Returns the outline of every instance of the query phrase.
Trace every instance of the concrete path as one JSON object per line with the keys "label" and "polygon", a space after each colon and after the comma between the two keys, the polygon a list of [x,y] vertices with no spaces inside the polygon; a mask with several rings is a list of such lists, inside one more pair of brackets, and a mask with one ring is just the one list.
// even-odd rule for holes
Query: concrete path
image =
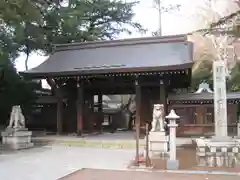
{"label": "concrete path", "polygon": [[85,148],[75,147],[59,146],[55,145],[53,146],[48,146],[10,153],[0,154],[0,179],[3,180],[53,180],[57,179],[82,168],[109,169],[125,169],[130,161],[134,156],[134,150],[128,150],[118,149],[120,150],[107,149]]}

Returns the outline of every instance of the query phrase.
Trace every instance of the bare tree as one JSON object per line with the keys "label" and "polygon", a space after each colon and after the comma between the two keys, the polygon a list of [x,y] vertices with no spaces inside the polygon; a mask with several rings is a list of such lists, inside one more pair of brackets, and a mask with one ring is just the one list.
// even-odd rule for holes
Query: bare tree
{"label": "bare tree", "polygon": [[170,4],[167,6],[163,6],[162,4],[164,0],[154,0],[153,3],[154,8],[157,9],[158,13],[158,21],[159,27],[157,31],[155,32],[153,32],[153,36],[161,36],[162,34],[162,13],[166,13],[167,12],[169,13],[176,10],[179,10],[180,6],[179,4],[173,5],[174,4]]}
{"label": "bare tree", "polygon": [[239,31],[240,23],[240,0],[232,0],[234,4],[233,5],[234,7],[232,11],[231,11],[226,15],[222,17],[216,21],[212,22],[210,26],[210,30],[217,27],[222,26],[226,26],[226,25],[231,27],[234,35],[238,37],[240,36],[240,29]]}
{"label": "bare tree", "polygon": [[[224,28],[222,27],[211,33],[205,34],[205,31],[198,31],[189,36],[189,40],[194,43],[194,56],[195,64],[193,68],[193,74],[199,70],[199,68],[204,67],[204,63],[207,64],[211,64],[210,62],[215,60],[220,57],[218,57],[220,52],[218,51],[220,47],[217,47],[216,44],[224,44],[226,53],[228,57],[224,59],[226,59],[226,64],[229,70],[234,66],[236,62],[231,60],[235,59],[234,58],[234,47],[233,43],[235,38],[226,33]],[[227,4],[228,5],[223,12],[219,11],[216,7],[217,0],[205,0],[203,6],[199,7],[197,13],[193,17],[198,26],[199,29],[204,29],[210,26],[214,22],[221,18],[222,14],[232,12],[235,9],[234,2],[229,1]]]}
{"label": "bare tree", "polygon": [[[204,0],[204,3],[200,6],[198,6],[197,10],[190,16],[193,18],[197,31],[207,33],[214,33],[218,32],[225,33],[232,35],[235,35],[240,32],[237,32],[235,27],[239,27],[240,14],[239,5],[237,2],[240,0],[227,0],[223,1],[215,0]],[[225,3],[226,4],[222,4],[220,3]]]}

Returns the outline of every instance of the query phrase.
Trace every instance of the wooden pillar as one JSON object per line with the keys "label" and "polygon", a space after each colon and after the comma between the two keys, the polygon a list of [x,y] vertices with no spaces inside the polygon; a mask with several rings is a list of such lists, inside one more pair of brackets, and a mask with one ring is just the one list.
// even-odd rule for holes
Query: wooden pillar
{"label": "wooden pillar", "polygon": [[62,113],[63,115],[63,103],[62,98],[63,98],[60,87],[59,86],[54,79],[50,78],[48,78],[46,79],[48,84],[49,84],[51,88],[54,93],[54,94],[57,99],[57,123],[56,121],[57,127],[57,134],[61,134],[62,132],[62,128],[63,118]]}
{"label": "wooden pillar", "polygon": [[101,93],[99,93],[98,96],[98,112],[102,112],[103,108],[102,110],[102,105],[103,97]]}
{"label": "wooden pillar", "polygon": [[165,85],[163,80],[160,80],[160,104],[163,104],[164,106],[164,111],[166,115],[167,113],[167,101],[166,98],[167,100],[166,94],[166,90]]}
{"label": "wooden pillar", "polygon": [[[141,87],[141,102],[140,109],[141,107],[140,114],[140,126],[143,126],[141,125],[145,126],[145,124],[148,119],[147,114],[148,116],[148,103],[147,99],[148,95],[147,94],[146,87]],[[142,133],[140,130],[140,134]]]}
{"label": "wooden pillar", "polygon": [[197,117],[196,120],[196,124],[204,124],[204,106],[202,105],[200,105],[196,107],[196,113]]}
{"label": "wooden pillar", "polygon": [[57,134],[61,134],[62,132],[62,126],[63,128],[62,123],[63,125],[62,119],[63,105],[63,103],[61,99],[58,99],[57,106]]}
{"label": "wooden pillar", "polygon": [[83,122],[84,106],[83,90],[83,88],[78,82],[77,87],[77,100],[76,104],[77,112],[77,135],[80,136],[82,135],[83,127]]}
{"label": "wooden pillar", "polygon": [[140,127],[140,123],[141,119],[140,114],[141,106],[140,108],[141,102],[141,88],[139,84],[138,80],[135,81],[135,85],[136,101],[136,117],[135,121],[136,137],[136,154],[135,159],[137,166],[139,163],[139,145]]}
{"label": "wooden pillar", "polygon": [[97,126],[102,133],[102,129],[103,117],[104,119],[103,114],[103,105],[102,100],[103,102],[103,97],[102,93],[98,93],[98,110],[97,123],[98,125]]}
{"label": "wooden pillar", "polygon": [[89,111],[88,118],[88,127],[90,132],[94,131],[93,130],[93,127],[94,123],[93,125],[94,111],[94,96],[92,92],[89,94],[89,109],[88,113]]}
{"label": "wooden pillar", "polygon": [[[160,80],[160,97],[159,95],[160,99],[160,104],[163,104],[164,108],[164,118],[168,113],[167,100],[166,89],[164,80]],[[168,126],[165,126],[165,130],[167,134],[169,134],[169,130]],[[166,120],[168,124],[168,119],[166,119]]]}

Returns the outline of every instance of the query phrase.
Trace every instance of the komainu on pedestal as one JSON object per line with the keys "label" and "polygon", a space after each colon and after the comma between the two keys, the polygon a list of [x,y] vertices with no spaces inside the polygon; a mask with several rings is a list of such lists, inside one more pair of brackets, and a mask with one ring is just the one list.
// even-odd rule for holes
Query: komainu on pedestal
{"label": "komainu on pedestal", "polygon": [[164,105],[162,104],[154,104],[153,111],[152,129],[151,130],[149,133],[149,146],[150,156],[158,155],[162,156],[166,156],[168,151],[168,136],[166,136],[164,126],[165,122],[164,109]]}
{"label": "komainu on pedestal", "polygon": [[155,104],[153,110],[153,114],[152,127],[151,132],[159,131],[161,132],[165,132],[164,127],[164,106],[161,104]]}
{"label": "komainu on pedestal", "polygon": [[25,126],[25,119],[22,112],[21,107],[18,105],[12,107],[12,109],[9,124],[5,131],[4,131],[1,133],[3,146],[8,149],[12,149],[15,150],[28,148],[33,147],[33,143],[31,142],[32,132],[28,130]]}

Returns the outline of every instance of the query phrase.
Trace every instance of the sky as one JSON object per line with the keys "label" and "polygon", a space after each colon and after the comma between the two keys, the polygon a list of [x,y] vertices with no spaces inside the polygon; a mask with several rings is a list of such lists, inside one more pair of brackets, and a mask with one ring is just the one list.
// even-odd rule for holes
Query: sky
{"label": "sky", "polygon": [[[201,20],[202,20],[197,12],[202,12],[202,5],[205,0],[161,0],[162,7],[167,7],[171,4],[174,5],[179,4],[180,6],[179,10],[175,10],[168,12],[162,12],[162,21],[161,25],[162,29],[162,35],[167,35],[182,34],[190,32],[200,28],[202,24]],[[134,9],[135,14],[134,20],[142,24],[144,28],[145,28],[149,31],[144,35],[137,32],[132,33],[131,35],[125,34],[121,34],[119,38],[130,38],[147,36],[151,36],[154,31],[158,30],[159,26],[158,14],[158,10],[154,6],[154,0],[140,0],[140,2]],[[29,69],[33,68],[37,66],[47,59],[47,57],[42,56],[36,53],[35,53],[30,56],[28,65]],[[16,61],[16,67],[18,71],[24,71],[25,69],[24,63],[25,55],[21,55]],[[221,3],[221,7],[224,7],[224,3],[230,0],[216,0]],[[128,1],[132,0],[125,0]]]}

